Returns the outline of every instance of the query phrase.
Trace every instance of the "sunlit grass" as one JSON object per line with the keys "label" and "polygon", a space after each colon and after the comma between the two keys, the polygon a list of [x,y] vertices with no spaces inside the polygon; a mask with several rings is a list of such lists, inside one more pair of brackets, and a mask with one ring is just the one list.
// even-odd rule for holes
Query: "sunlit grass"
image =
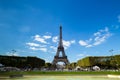
{"label": "sunlit grass", "polygon": [[109,74],[120,75],[120,71],[115,72],[111,71],[84,71],[74,72],[70,71],[72,72],[67,71],[61,72],[63,71],[26,71],[24,72],[0,72],[0,76],[7,76],[17,74],[30,75],[105,75]]}

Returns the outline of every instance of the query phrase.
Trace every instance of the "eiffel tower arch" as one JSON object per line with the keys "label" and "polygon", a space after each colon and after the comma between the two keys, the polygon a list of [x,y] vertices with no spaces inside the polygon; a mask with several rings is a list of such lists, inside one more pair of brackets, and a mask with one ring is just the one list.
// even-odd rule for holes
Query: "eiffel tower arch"
{"label": "eiffel tower arch", "polygon": [[[69,65],[69,60],[68,60],[64,50],[62,39],[62,26],[60,26],[60,30],[59,41],[59,46],[58,44],[56,55],[54,57],[52,64],[55,65],[59,62],[64,62],[66,66],[68,63]],[[60,55],[61,52],[61,57]]]}

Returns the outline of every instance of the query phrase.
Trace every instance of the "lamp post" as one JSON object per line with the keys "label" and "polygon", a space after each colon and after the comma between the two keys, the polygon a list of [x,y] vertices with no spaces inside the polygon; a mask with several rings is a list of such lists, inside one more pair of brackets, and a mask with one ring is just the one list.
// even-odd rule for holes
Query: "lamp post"
{"label": "lamp post", "polygon": [[12,52],[12,56],[14,56],[16,52],[17,51],[13,49]]}
{"label": "lamp post", "polygon": [[115,50],[112,49],[108,51],[112,54],[111,57],[111,61],[113,58],[113,51]]}
{"label": "lamp post", "polygon": [[110,63],[112,69],[114,65],[113,56],[113,49],[109,50],[109,51],[111,54]]}

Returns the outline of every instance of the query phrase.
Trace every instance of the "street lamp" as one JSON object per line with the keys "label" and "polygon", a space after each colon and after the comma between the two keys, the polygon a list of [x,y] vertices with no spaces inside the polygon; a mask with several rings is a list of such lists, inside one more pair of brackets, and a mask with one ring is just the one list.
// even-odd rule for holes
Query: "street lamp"
{"label": "street lamp", "polygon": [[12,52],[12,56],[14,56],[14,55],[16,52],[17,51],[13,49]]}
{"label": "street lamp", "polygon": [[113,51],[115,50],[112,49],[108,51],[112,54],[111,59],[113,58]]}

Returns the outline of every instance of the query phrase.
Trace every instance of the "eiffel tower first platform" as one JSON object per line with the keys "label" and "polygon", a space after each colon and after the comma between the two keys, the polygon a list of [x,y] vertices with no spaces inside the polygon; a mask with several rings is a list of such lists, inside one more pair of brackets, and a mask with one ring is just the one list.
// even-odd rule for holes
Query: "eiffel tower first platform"
{"label": "eiffel tower first platform", "polygon": [[[59,62],[64,62],[66,66],[68,63],[69,65],[69,62],[65,53],[62,40],[62,26],[60,26],[60,31],[59,42],[59,46],[58,44],[56,55],[55,54],[54,59],[52,63],[54,65],[55,65]],[[62,53],[61,57],[60,54],[60,53]]]}

